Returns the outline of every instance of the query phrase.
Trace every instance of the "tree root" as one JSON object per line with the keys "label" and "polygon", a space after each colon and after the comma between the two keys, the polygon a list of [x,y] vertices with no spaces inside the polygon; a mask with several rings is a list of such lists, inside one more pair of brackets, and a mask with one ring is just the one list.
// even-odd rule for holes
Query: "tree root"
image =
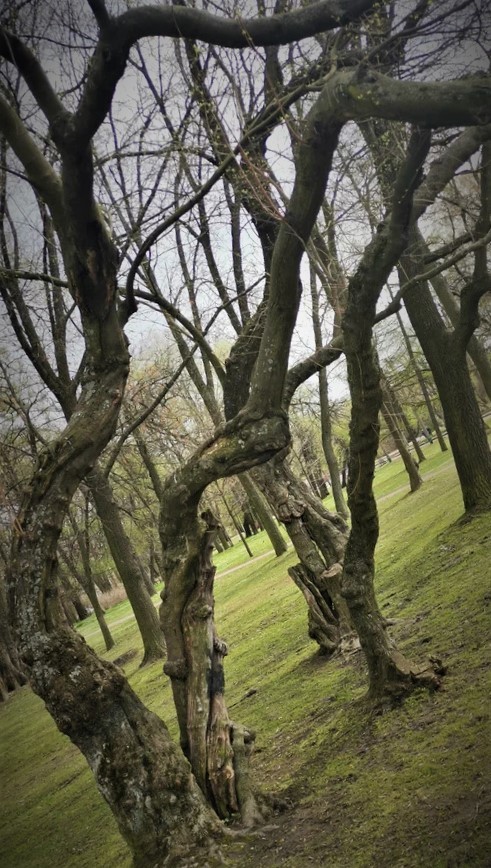
{"label": "tree root", "polygon": [[395,661],[391,666],[384,683],[371,690],[368,697],[374,711],[380,713],[385,710],[401,704],[404,700],[416,690],[425,689],[431,692],[441,689],[442,679],[446,672],[446,668],[438,658],[430,657],[426,665],[418,668],[401,657],[402,665],[398,665]]}

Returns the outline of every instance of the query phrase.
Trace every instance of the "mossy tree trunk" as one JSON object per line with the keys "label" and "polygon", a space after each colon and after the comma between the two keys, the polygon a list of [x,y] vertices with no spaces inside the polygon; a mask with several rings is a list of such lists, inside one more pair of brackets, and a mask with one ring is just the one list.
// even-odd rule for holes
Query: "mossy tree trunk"
{"label": "mossy tree trunk", "polygon": [[410,691],[417,684],[437,686],[439,682],[433,670],[419,670],[397,650],[387,635],[384,620],[378,608],[374,590],[374,554],[379,532],[378,515],[373,489],[375,463],[379,441],[379,415],[382,404],[381,374],[373,342],[373,327],[379,294],[406,243],[412,196],[429,144],[429,134],[425,131],[413,133],[405,162],[401,168],[393,191],[392,210],[365,252],[356,273],[349,281],[347,305],[343,321],[344,346],[351,398],[350,443],[348,482],[348,501],[352,523],[345,554],[342,589],[367,660],[369,675],[369,694],[376,700]]}

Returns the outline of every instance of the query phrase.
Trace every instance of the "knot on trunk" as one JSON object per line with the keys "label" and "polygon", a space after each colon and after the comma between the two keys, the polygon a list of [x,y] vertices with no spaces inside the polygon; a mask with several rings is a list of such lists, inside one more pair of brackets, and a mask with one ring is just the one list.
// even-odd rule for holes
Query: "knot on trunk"
{"label": "knot on trunk", "polygon": [[305,511],[305,504],[289,496],[286,501],[279,505],[277,512],[278,512],[278,517],[283,523],[287,523],[296,519],[301,518]]}
{"label": "knot on trunk", "polygon": [[213,606],[209,604],[197,601],[196,603],[192,604],[188,608],[188,615],[195,620],[200,620],[204,621],[211,617],[213,613]]}
{"label": "knot on trunk", "polygon": [[188,668],[186,660],[183,658],[179,658],[175,660],[167,660],[163,667],[164,674],[165,674],[172,679],[185,681],[188,674]]}

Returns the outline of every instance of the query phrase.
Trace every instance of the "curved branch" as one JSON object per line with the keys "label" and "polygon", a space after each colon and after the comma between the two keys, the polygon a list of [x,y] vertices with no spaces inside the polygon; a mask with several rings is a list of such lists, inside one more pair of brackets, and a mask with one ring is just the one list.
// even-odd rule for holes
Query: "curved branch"
{"label": "curved branch", "polygon": [[343,336],[340,334],[326,345],[320,348],[297,364],[289,370],[286,378],[283,402],[283,409],[287,410],[295,392],[303,383],[321,369],[327,367],[339,358],[342,354],[344,345]]}
{"label": "curved branch", "polygon": [[0,55],[16,66],[24,79],[36,101],[50,124],[62,116],[68,118],[68,113],[59,99],[50,82],[42,66],[31,50],[15,35],[0,27]]}
{"label": "curved branch", "polygon": [[30,182],[49,208],[58,232],[62,238],[65,219],[64,204],[62,186],[60,179],[28,133],[24,125],[16,113],[0,94],[0,127],[13,151],[23,165]]}

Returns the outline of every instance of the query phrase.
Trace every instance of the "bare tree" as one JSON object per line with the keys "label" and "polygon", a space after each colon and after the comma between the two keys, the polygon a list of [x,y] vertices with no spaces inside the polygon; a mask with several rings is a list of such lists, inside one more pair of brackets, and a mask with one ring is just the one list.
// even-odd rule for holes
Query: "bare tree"
{"label": "bare tree", "polygon": [[[162,616],[168,651],[166,670],[171,678],[183,746],[195,775],[170,739],[165,725],[142,705],[117,667],[99,660],[83,642],[60,625],[56,609],[56,548],[63,519],[74,492],[113,434],[128,372],[128,354],[121,323],[133,308],[132,280],[162,226],[133,261],[125,303],[118,305],[117,284],[118,258],[94,199],[91,141],[105,118],[132,45],[143,36],[187,37],[238,48],[288,42],[340,26],[372,7],[370,2],[332,5],[326,1],[279,16],[230,20],[185,7],[139,7],[112,18],[100,1],[90,3],[100,31],[76,109],[71,112],[55,92],[34,53],[10,31],[0,36],[0,53],[17,66],[47,121],[62,169],[58,176],[11,105],[0,100],[0,124],[31,183],[49,207],[62,250],[66,275],[79,310],[86,344],[86,361],[79,399],[66,428],[42,455],[30,487],[21,505],[12,547],[9,587],[23,655],[33,683],[59,726],[82,750],[134,853],[136,865],[153,865],[181,857],[191,845],[206,844],[218,827],[215,814],[206,806],[204,793],[221,816],[239,810],[250,823],[258,814],[246,767],[253,734],[229,720],[224,698],[223,658],[227,648],[217,637],[213,616],[213,568],[210,557],[216,523],[206,511],[200,516],[200,499],[209,483],[268,461],[289,445],[285,386],[291,339],[300,300],[300,263],[320,209],[341,132],[349,121],[375,116],[416,125],[395,178],[385,220],[364,251],[348,283],[343,338],[352,398],[349,499],[352,527],[345,556],[343,591],[369,663],[372,693],[382,695],[438,682],[433,671],[420,673],[389,643],[373,592],[374,554],[378,528],[372,481],[378,443],[379,375],[372,339],[376,303],[388,277],[403,252],[412,218],[412,199],[430,143],[429,127],[490,123],[491,86],[488,76],[445,82],[398,80],[365,64],[340,66],[322,77],[295,153],[295,179],[287,210],[273,230],[274,242],[268,249],[268,293],[254,337],[258,348],[244,386],[228,393],[227,420],[162,486],[160,530],[164,553],[165,592]],[[332,347],[289,376],[289,389],[313,366],[328,360]]]}

